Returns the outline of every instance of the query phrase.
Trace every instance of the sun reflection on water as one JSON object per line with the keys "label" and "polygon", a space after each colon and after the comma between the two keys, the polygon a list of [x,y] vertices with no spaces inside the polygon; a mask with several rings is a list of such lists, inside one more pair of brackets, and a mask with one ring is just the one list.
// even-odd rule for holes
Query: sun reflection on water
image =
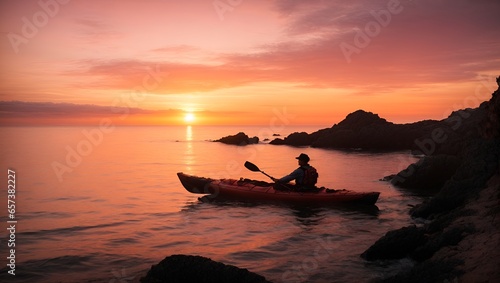
{"label": "sun reflection on water", "polygon": [[190,125],[186,126],[186,144],[185,159],[185,163],[187,171],[190,172],[192,171],[192,166],[193,166],[195,162],[194,158],[193,143],[192,145],[193,137],[193,132],[192,127],[193,126]]}
{"label": "sun reflection on water", "polygon": [[193,134],[192,127],[193,126],[190,125],[186,126],[186,141],[192,141],[193,137]]}

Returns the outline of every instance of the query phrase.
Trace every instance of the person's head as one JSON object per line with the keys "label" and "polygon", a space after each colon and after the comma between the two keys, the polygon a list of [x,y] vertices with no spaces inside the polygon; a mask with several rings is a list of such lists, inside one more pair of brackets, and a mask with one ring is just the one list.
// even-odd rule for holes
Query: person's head
{"label": "person's head", "polygon": [[306,154],[302,153],[297,157],[296,158],[298,161],[299,165],[307,165],[310,160],[309,156]]}

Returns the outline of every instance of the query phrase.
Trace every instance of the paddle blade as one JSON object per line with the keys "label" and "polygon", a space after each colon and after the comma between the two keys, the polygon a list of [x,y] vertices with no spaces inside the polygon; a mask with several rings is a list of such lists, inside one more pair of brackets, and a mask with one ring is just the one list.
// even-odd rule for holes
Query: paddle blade
{"label": "paddle blade", "polygon": [[250,170],[254,172],[260,172],[260,169],[254,164],[248,161],[247,160],[244,164],[245,167]]}

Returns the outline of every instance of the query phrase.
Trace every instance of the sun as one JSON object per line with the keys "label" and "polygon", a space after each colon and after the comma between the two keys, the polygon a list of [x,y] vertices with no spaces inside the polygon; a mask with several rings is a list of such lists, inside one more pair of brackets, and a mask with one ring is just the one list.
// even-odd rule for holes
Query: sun
{"label": "sun", "polygon": [[192,113],[186,113],[184,117],[184,121],[187,123],[191,123],[195,121],[195,115]]}

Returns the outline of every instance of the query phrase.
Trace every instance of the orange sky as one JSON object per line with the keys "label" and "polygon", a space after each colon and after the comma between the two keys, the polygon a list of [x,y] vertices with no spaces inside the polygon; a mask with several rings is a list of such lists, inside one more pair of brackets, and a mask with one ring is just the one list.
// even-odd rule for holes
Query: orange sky
{"label": "orange sky", "polygon": [[475,106],[487,99],[496,88],[494,77],[500,75],[500,2],[492,0],[477,1],[457,0],[356,1],[290,0],[215,1],[131,0],[38,0],[34,1],[1,1],[1,5],[0,118],[1,125],[94,124],[105,118],[111,118],[117,124],[183,124],[186,111],[195,113],[194,124],[265,124],[285,113],[291,124],[333,125],[358,108],[373,112],[390,121],[402,123],[426,119],[443,119],[453,110]]}

